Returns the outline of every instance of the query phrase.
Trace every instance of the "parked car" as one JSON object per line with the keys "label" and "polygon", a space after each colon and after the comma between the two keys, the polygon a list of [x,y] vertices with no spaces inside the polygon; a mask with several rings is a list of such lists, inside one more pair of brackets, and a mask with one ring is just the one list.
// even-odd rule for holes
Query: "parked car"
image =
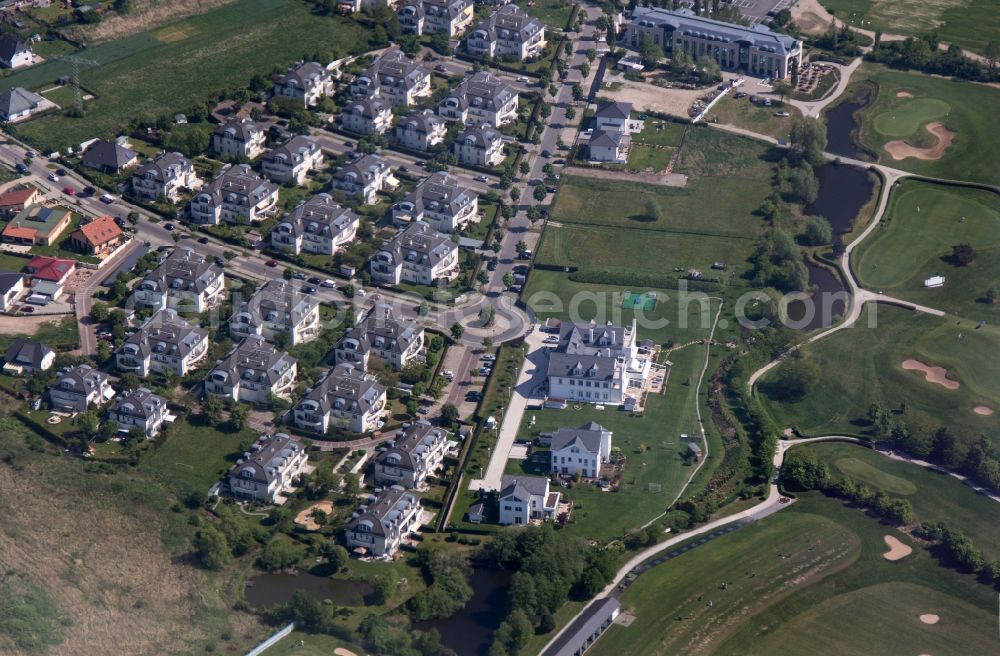
{"label": "parked car", "polygon": [[320,286],[326,288],[335,288],[336,284],[334,280],[329,279],[328,279],[321,281]]}
{"label": "parked car", "polygon": [[168,231],[172,231],[176,228],[175,224],[171,223],[165,223],[164,228]]}
{"label": "parked car", "polygon": [[299,272],[294,272],[292,275],[293,278],[299,280],[305,280],[307,277],[305,273]]}
{"label": "parked car", "polygon": [[114,203],[115,199],[112,195],[108,194],[104,194],[100,197],[100,201],[104,203],[109,205]]}
{"label": "parked car", "polygon": [[552,193],[556,193],[558,189],[554,186],[552,186],[551,185],[546,187],[546,192],[551,194]]}
{"label": "parked car", "polygon": [[489,178],[485,175],[480,174],[482,175],[476,175],[474,179],[475,181],[485,183],[489,181]]}
{"label": "parked car", "polygon": [[85,195],[89,197],[96,193],[96,188],[92,186],[85,186],[82,191],[81,196]]}
{"label": "parked car", "polygon": [[784,118],[790,117],[790,113],[786,111],[780,111],[775,113],[776,118],[777,117]]}
{"label": "parked car", "polygon": [[318,291],[316,287],[314,286],[302,286],[302,291],[307,294],[314,294]]}
{"label": "parked car", "polygon": [[401,166],[399,167],[398,167],[397,171],[401,173],[406,173],[410,170],[405,166]]}
{"label": "parked car", "polygon": [[477,391],[469,391],[465,396],[465,400],[472,402],[478,402],[481,398],[481,393]]}
{"label": "parked car", "polygon": [[434,71],[441,72],[446,72],[448,71],[447,67],[443,64],[439,64],[434,67]]}
{"label": "parked car", "polygon": [[58,182],[59,180],[59,176],[54,173],[51,173],[47,176],[50,181],[54,182]]}
{"label": "parked car", "polygon": [[276,260],[272,259],[266,262],[266,266],[271,267],[277,267],[278,263]]}
{"label": "parked car", "polygon": [[75,196],[76,194],[76,190],[72,187],[67,185],[63,188],[63,192],[67,195],[71,196]]}
{"label": "parked car", "polygon": [[547,158],[553,157],[552,156],[552,152],[547,149],[545,149],[541,151],[541,156]]}
{"label": "parked car", "polygon": [[201,244],[207,244],[209,241],[207,237],[201,237],[196,241]]}
{"label": "parked car", "polygon": [[55,170],[56,174],[60,176],[64,176],[68,175],[67,170],[63,168],[59,168]]}
{"label": "parked car", "polygon": [[349,148],[353,148],[354,146],[354,142],[349,140],[348,140],[344,142],[344,146]]}
{"label": "parked car", "polygon": [[308,282],[313,285],[317,285],[321,284],[322,280],[318,277],[314,276],[314,277],[309,277]]}
{"label": "parked car", "polygon": [[528,77],[524,76],[519,76],[516,81],[523,83],[527,83],[530,81]]}
{"label": "parked car", "polygon": [[28,167],[22,163],[18,163],[15,168],[18,173],[24,174],[28,172]]}

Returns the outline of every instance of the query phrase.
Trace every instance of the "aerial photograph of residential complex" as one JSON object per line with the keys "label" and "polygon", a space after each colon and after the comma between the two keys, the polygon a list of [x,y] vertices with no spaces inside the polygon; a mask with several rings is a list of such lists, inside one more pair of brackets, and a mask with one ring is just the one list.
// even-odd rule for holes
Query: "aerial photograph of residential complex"
{"label": "aerial photograph of residential complex", "polygon": [[767,656],[987,656],[1000,654],[1000,133],[1000,3],[993,0],[0,0],[0,656]]}

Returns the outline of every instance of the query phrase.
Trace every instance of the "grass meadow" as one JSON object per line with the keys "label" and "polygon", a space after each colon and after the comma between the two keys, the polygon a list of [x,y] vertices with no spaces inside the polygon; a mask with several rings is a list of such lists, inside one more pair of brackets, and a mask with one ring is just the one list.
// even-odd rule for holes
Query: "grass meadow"
{"label": "grass meadow", "polygon": [[[1000,89],[938,77],[897,71],[880,66],[865,65],[857,79],[867,79],[876,83],[878,90],[876,100],[860,114],[860,139],[863,145],[879,153],[879,162],[885,165],[923,175],[955,180],[982,182],[995,185],[1000,183],[1000,172],[993,164],[1000,142],[1000,132],[994,129],[992,114],[982,108],[1000,106]],[[927,147],[934,141],[924,128],[926,124],[939,121],[956,134],[953,142],[938,160],[922,160],[911,157],[899,160],[890,157],[884,150],[885,143],[901,139],[919,147]],[[909,93],[912,97],[900,97],[899,92]]]}
{"label": "grass meadow", "polygon": [[[864,288],[881,290],[888,294],[940,309],[973,321],[987,320],[990,324],[1000,321],[1000,303],[987,303],[986,294],[989,289],[1000,285],[1000,195],[981,190],[908,180],[904,180],[893,190],[886,221],[855,252],[852,266]],[[951,262],[952,247],[964,243],[970,244],[976,252],[976,260],[966,267]],[[922,282],[933,275],[943,275],[947,280],[942,288],[925,288]]]}
{"label": "grass meadow", "polygon": [[[908,543],[908,537],[839,502],[812,493],[776,515],[700,546],[642,575],[621,597],[622,605],[637,616],[630,627],[615,625],[588,651],[595,656],[664,656],[668,654],[783,655],[814,653],[819,644],[826,653],[853,656],[872,654],[953,654],[990,653],[995,646],[992,615],[995,601],[989,588],[941,566],[918,546],[912,555],[898,562],[885,561],[883,536],[890,534]],[[941,616],[937,625],[923,624],[918,617],[928,612]]]}
{"label": "grass meadow", "polygon": [[[886,408],[897,409],[905,402],[904,419],[909,425],[928,427],[932,432],[943,425],[969,439],[996,432],[1000,415],[984,416],[972,412],[975,406],[982,404],[1000,412],[1000,360],[994,356],[1000,349],[1000,327],[988,325],[977,330],[971,321],[956,325],[955,319],[936,317],[881,304],[867,306],[856,325],[802,348],[803,355],[815,364],[819,372],[816,382],[803,400],[798,402],[777,401],[767,395],[767,384],[774,374],[764,375],[757,389],[765,409],[780,427],[795,427],[804,435],[843,434],[864,434],[869,426],[867,412],[872,403],[878,401]],[[959,381],[960,387],[954,390],[926,381],[921,372],[902,369],[901,363],[908,358],[945,368],[950,378]],[[868,327],[873,310],[876,328]]]}
{"label": "grass meadow", "polygon": [[838,17],[851,25],[874,31],[902,35],[936,33],[940,39],[980,53],[984,52],[986,44],[1000,32],[1000,14],[991,0],[821,0],[821,4]]}
{"label": "grass meadow", "polygon": [[[80,51],[79,56],[96,61],[96,66],[82,68],[81,84],[97,98],[87,103],[85,117],[72,118],[56,113],[18,126],[18,134],[44,150],[59,149],[96,137],[110,137],[124,130],[130,119],[144,113],[167,114],[183,111],[223,90],[244,87],[254,73],[266,74],[318,51],[356,51],[365,46],[363,27],[349,18],[314,16],[306,3],[295,0],[241,0],[197,16]],[[14,86],[36,89],[50,87],[54,80],[71,72],[67,62],[50,61],[5,77],[0,83],[0,92]]]}

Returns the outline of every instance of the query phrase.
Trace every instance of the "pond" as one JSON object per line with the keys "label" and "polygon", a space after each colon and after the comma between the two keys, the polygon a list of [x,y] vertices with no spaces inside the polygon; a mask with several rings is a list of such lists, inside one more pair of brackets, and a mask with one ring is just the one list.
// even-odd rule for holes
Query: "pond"
{"label": "pond", "polygon": [[830,269],[805,259],[809,274],[810,296],[808,300],[797,300],[789,302],[787,308],[787,316],[792,323],[788,326],[795,329],[809,331],[832,326],[846,311],[846,303],[847,295],[840,278]]}
{"label": "pond", "polygon": [[857,142],[858,121],[855,117],[856,113],[868,107],[875,99],[875,89],[872,85],[862,84],[857,88],[852,99],[844,102],[825,112],[827,124],[827,152],[864,161],[873,161],[872,156],[859,146]]}
{"label": "pond", "polygon": [[847,232],[851,230],[853,222],[862,208],[871,200],[875,185],[872,175],[867,171],[859,167],[830,162],[824,165],[818,170],[819,191],[815,201],[804,208],[804,214],[822,216],[829,222],[834,234]]}
{"label": "pond", "polygon": [[487,656],[493,633],[505,617],[507,590],[512,572],[489,569],[474,569],[469,581],[474,591],[474,596],[463,609],[451,617],[427,621],[416,624],[414,628],[422,630],[438,629],[442,643],[456,652],[460,656]]}
{"label": "pond", "polygon": [[285,572],[261,574],[248,579],[244,592],[245,599],[253,608],[262,609],[289,602],[296,590],[303,590],[320,600],[330,599],[335,605],[346,606],[363,606],[375,590],[369,581],[361,580],[333,579],[303,571],[294,574]]}

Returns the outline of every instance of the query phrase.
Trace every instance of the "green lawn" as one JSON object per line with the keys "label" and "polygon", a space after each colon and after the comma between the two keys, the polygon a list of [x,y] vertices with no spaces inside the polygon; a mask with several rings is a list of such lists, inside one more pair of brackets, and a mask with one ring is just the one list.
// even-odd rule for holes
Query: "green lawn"
{"label": "green lawn", "polygon": [[[991,113],[982,108],[1000,106],[1000,90],[988,86],[914,73],[899,72],[879,66],[865,65],[857,77],[875,82],[878,88],[876,100],[860,116],[860,137],[862,144],[880,154],[880,163],[919,174],[950,179],[982,182],[993,184],[1000,182],[1000,173],[992,164],[1000,144],[1000,132],[994,129]],[[922,148],[937,142],[925,131],[925,124],[938,120],[956,134],[954,141],[939,160],[922,160],[911,157],[899,160],[890,157],[882,148],[890,141],[902,139]],[[908,92],[913,97],[898,97],[900,91]]]}
{"label": "green lawn", "polygon": [[345,648],[359,655],[364,654],[364,650],[358,646],[343,641],[326,634],[320,634],[306,633],[302,631],[294,631],[265,652],[270,656],[331,656],[336,648]]}
{"label": "green lawn", "polygon": [[[906,411],[902,419],[913,428],[934,431],[944,425],[970,440],[996,433],[1000,413],[985,417],[973,412],[974,406],[983,405],[1000,411],[1000,359],[993,356],[1000,351],[1000,327],[989,325],[977,330],[970,321],[956,327],[954,319],[936,317],[883,305],[876,305],[875,328],[869,327],[873,307],[869,304],[856,325],[803,348],[804,356],[815,364],[819,374],[804,400],[795,403],[775,400],[768,395],[768,383],[774,379],[773,373],[764,376],[758,384],[758,391],[765,408],[780,427],[794,426],[805,435],[845,433],[860,434],[868,429],[867,412],[870,405],[878,400],[885,408],[896,409],[905,401]],[[927,381],[921,372],[902,370],[901,363],[909,358],[947,369],[950,377],[961,383],[955,391]]]}
{"label": "green lawn", "polygon": [[[709,115],[708,120],[714,121],[717,119],[718,123],[731,125],[778,138],[788,138],[793,121],[800,113],[797,108],[789,104],[779,107],[776,102],[772,107],[766,107],[749,102],[748,96],[737,100],[732,95],[728,95],[715,105]],[[791,117],[778,117],[774,114],[780,111],[790,112]]]}
{"label": "green lawn", "polygon": [[22,333],[0,334],[0,350],[4,350],[14,341],[19,338],[30,338],[38,341],[58,351],[72,350],[78,347],[79,337],[77,321],[73,315],[61,317],[57,315],[52,318],[52,322],[39,325],[37,329],[33,334]]}
{"label": "green lawn", "polygon": [[985,496],[978,494],[955,479],[925,468],[894,460],[872,450],[845,443],[821,443],[796,447],[810,450],[820,460],[827,463],[833,476],[849,476],[877,491],[883,491],[889,495],[906,497],[913,504],[915,521],[945,522],[964,531],[983,552],[988,560],[1000,558],[1000,525],[995,520],[998,507],[996,502]]}
{"label": "green lawn", "polygon": [[631,136],[633,143],[641,143],[645,144],[675,147],[679,146],[684,133],[687,128],[687,124],[650,118],[644,121],[643,131]]}
{"label": "green lawn", "polygon": [[[523,8],[526,13],[541,20],[556,30],[563,30],[566,26],[568,20],[572,9],[572,2],[569,0],[534,0],[534,2],[529,4],[527,2]],[[553,37],[547,36],[548,40]]]}
{"label": "green lawn", "polygon": [[141,464],[141,468],[161,478],[170,485],[183,489],[191,489],[205,493],[234,464],[236,459],[258,435],[250,429],[238,432],[226,432],[200,423],[200,417],[194,417],[191,421],[179,418],[169,430],[165,443],[151,453]]}
{"label": "green lawn", "polygon": [[941,40],[955,43],[978,52],[983,52],[988,41],[995,40],[1000,28],[1000,14],[995,3],[989,0],[822,0],[822,5],[849,24],[873,31],[878,30],[888,33],[908,35],[935,32]]}
{"label": "green lawn", "polygon": [[[49,116],[18,126],[18,133],[45,150],[58,149],[94,137],[110,137],[126,128],[130,119],[144,113],[172,114],[200,103],[222,90],[244,87],[254,73],[267,74],[275,67],[282,67],[317,51],[355,51],[365,48],[363,29],[350,18],[317,16],[310,12],[309,4],[295,0],[242,0],[152,31],[140,33],[82,51],[79,55],[98,62],[98,66],[82,69],[81,84],[96,96],[83,118],[74,119],[59,115]],[[0,91],[17,85],[35,89],[49,87],[55,79],[70,72],[68,63],[52,60],[2,79]]]}
{"label": "green lawn", "polygon": [[[904,180],[893,191],[885,225],[875,232],[855,251],[853,268],[864,287],[940,309],[974,321],[987,320],[992,324],[1000,319],[1000,305],[985,302],[988,289],[1000,285],[1000,195],[985,191]],[[969,243],[976,252],[976,260],[970,266],[959,266],[951,262],[952,246]],[[923,281],[935,274],[946,277],[945,286],[938,288],[924,288]]]}
{"label": "green lawn", "polygon": [[[909,558],[893,563],[881,558],[886,549],[882,536],[892,534],[905,541],[907,537],[836,501],[809,494],[793,506],[772,517],[705,544],[639,577],[621,598],[623,606],[637,615],[630,627],[615,625],[587,652],[596,656],[665,656],[669,654],[784,655],[824,652],[841,656],[991,653],[995,646],[991,616],[995,601],[989,588],[940,566],[918,546]],[[925,613],[939,614],[941,621],[935,625],[923,624],[918,617]]]}
{"label": "green lawn", "polygon": [[[519,435],[520,440],[535,437],[542,432],[551,432],[561,427],[577,427],[594,420],[613,432],[612,444],[622,450],[627,460],[620,490],[616,492],[602,491],[596,486],[584,483],[562,491],[574,504],[571,521],[566,530],[586,538],[606,542],[646,523],[664,511],[691,473],[693,465],[682,459],[688,448],[679,438],[680,434],[698,435],[698,425],[694,405],[697,391],[694,384],[704,359],[704,346],[693,346],[670,355],[673,364],[665,396],[648,396],[645,411],[641,416],[627,413],[610,406],[602,411],[588,405],[563,409],[527,410]],[[510,460],[507,473],[545,473],[538,470],[537,461]]]}
{"label": "green lawn", "polygon": [[633,143],[629,151],[627,163],[629,169],[636,170],[644,170],[649,168],[656,172],[662,171],[666,168],[670,161],[675,149],[668,147],[652,147],[637,143]]}

